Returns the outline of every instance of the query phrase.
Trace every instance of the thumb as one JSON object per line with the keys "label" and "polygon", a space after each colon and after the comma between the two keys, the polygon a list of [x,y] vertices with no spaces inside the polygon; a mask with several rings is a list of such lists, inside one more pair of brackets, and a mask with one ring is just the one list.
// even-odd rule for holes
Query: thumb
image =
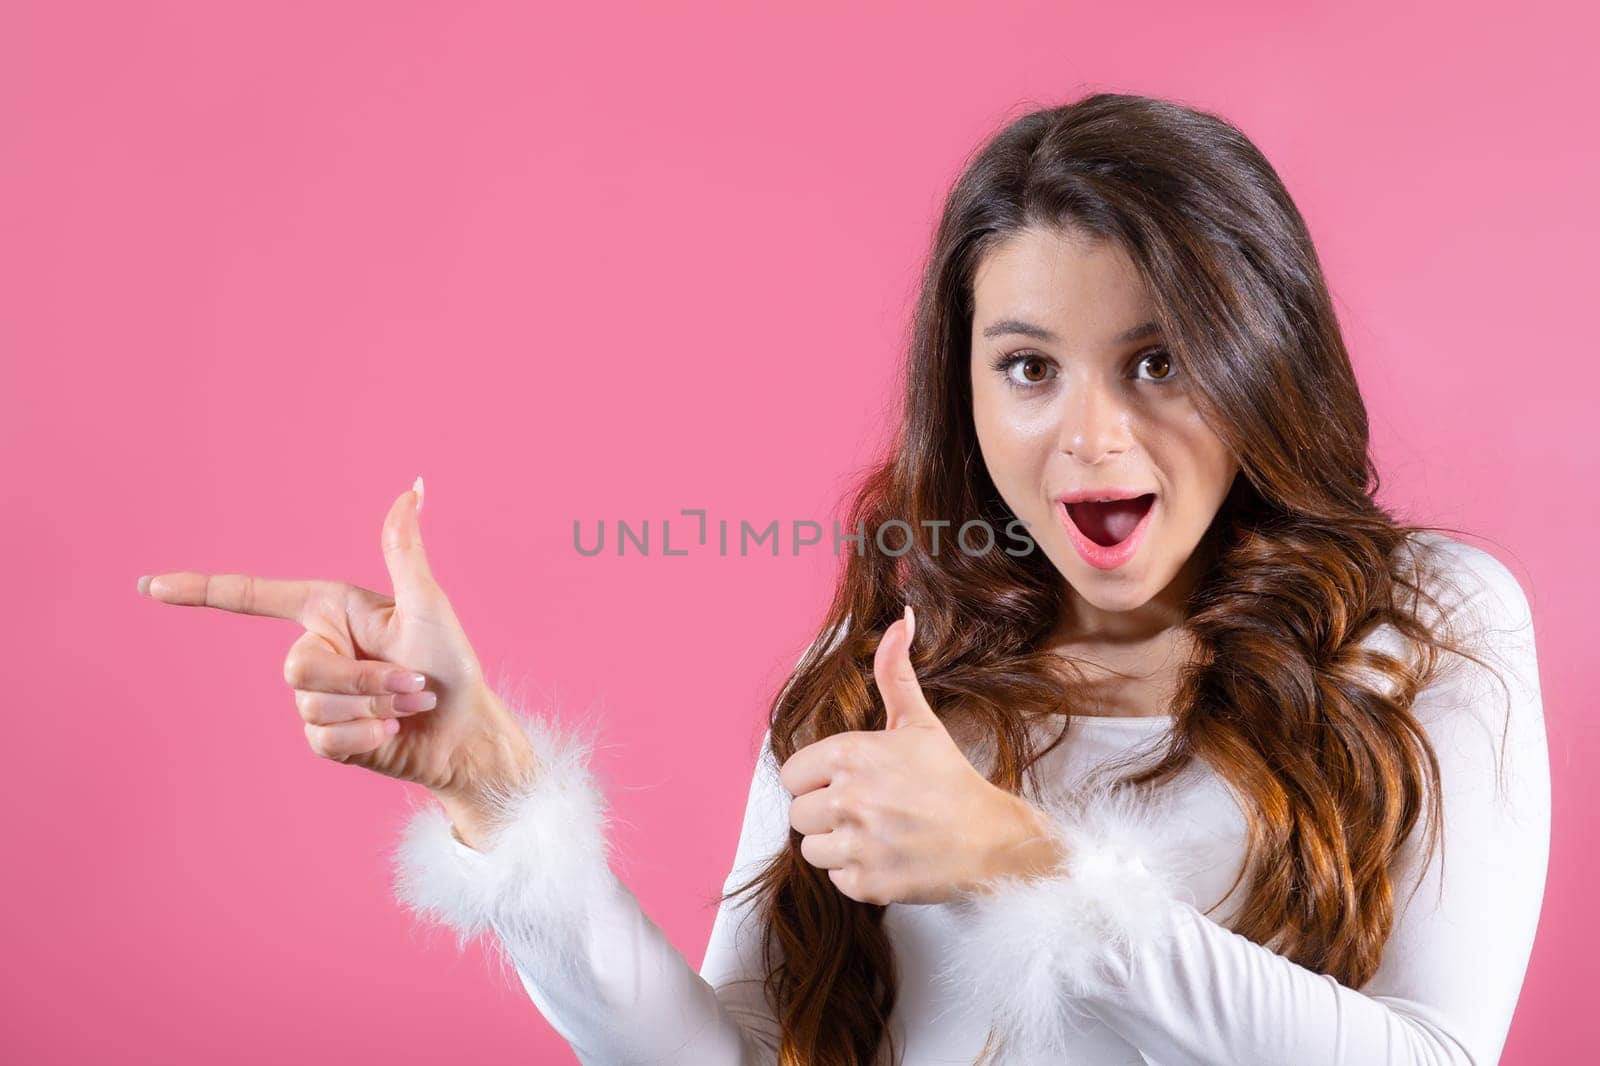
{"label": "thumb", "polygon": [[886,706],[886,729],[891,730],[914,724],[933,724],[942,725],[924,696],[911,661],[909,652],[914,633],[915,618],[912,608],[907,604],[904,618],[891,625],[879,643],[874,660],[874,679]]}
{"label": "thumb", "polygon": [[400,495],[391,506],[382,529],[382,549],[393,587],[396,604],[405,613],[413,613],[438,599],[439,590],[427,561],[420,531],[419,514],[422,502],[423,484],[420,475],[409,491]]}

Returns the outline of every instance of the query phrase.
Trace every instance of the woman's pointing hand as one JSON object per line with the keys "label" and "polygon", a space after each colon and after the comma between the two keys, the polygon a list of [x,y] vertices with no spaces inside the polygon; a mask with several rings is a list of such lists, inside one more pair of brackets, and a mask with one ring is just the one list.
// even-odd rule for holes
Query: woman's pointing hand
{"label": "woman's pointing hand", "polygon": [[420,534],[421,479],[393,502],[382,527],[381,545],[394,589],[393,597],[338,581],[275,579],[236,574],[168,573],[139,579],[140,592],[166,604],[204,607],[295,622],[306,630],[289,648],[283,667],[310,746],[316,755],[428,787],[444,801],[459,829],[476,822],[484,789],[532,773],[534,756],[509,710],[484,682],[481,666],[444,592],[431,574]]}

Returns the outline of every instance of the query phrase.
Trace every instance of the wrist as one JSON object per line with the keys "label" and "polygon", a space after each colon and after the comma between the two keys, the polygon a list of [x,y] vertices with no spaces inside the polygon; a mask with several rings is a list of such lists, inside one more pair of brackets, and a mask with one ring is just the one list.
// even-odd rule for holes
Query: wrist
{"label": "wrist", "polygon": [[537,775],[538,759],[529,738],[505,703],[491,690],[485,689],[481,697],[481,710],[473,719],[478,726],[473,735],[459,745],[447,783],[431,791],[449,817],[457,839],[471,847],[480,848],[486,841],[506,801],[532,784]]}
{"label": "wrist", "polygon": [[1059,875],[1067,856],[1062,844],[1053,831],[1044,813],[1021,797],[1011,793],[1002,793],[1009,814],[997,823],[1007,827],[1001,839],[991,852],[981,879],[985,881],[1004,877],[1041,878]]}
{"label": "wrist", "polygon": [[450,822],[452,835],[458,842],[479,851],[484,851],[494,822],[493,813],[483,805],[458,799],[442,793],[435,793],[435,797],[439,802]]}

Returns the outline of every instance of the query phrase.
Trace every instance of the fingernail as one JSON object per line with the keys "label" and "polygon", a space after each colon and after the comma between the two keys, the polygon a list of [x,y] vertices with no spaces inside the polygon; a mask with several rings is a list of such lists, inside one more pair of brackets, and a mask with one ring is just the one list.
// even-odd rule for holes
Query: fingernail
{"label": "fingernail", "polygon": [[405,693],[418,692],[426,686],[426,678],[420,673],[401,671],[394,671],[385,676],[385,688],[389,691],[399,693]]}
{"label": "fingernail", "polygon": [[416,512],[419,516],[423,505],[424,485],[422,476],[418,475],[413,484],[412,489],[416,495]]}
{"label": "fingernail", "polygon": [[138,578],[137,587],[139,594],[144,595],[148,595],[149,586],[151,579],[151,575],[144,575]]}
{"label": "fingernail", "polygon": [[437,693],[430,691],[397,694],[393,701],[393,705],[396,712],[402,714],[409,714],[427,711],[433,709],[437,704]]}
{"label": "fingernail", "polygon": [[400,730],[400,724],[398,719],[392,718],[384,719],[383,728],[384,733],[388,735],[394,735]]}
{"label": "fingernail", "polygon": [[909,603],[905,607],[904,615],[907,625],[907,633],[908,647],[914,638],[915,626],[915,620],[914,611]]}

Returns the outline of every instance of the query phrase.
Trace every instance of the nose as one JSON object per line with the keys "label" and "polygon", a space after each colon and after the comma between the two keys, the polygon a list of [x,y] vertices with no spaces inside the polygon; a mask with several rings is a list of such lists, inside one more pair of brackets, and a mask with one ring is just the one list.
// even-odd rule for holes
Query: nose
{"label": "nose", "polygon": [[1102,382],[1088,382],[1080,387],[1065,391],[1060,447],[1063,452],[1088,465],[1098,464],[1108,457],[1120,455],[1131,446],[1130,414],[1117,389]]}

